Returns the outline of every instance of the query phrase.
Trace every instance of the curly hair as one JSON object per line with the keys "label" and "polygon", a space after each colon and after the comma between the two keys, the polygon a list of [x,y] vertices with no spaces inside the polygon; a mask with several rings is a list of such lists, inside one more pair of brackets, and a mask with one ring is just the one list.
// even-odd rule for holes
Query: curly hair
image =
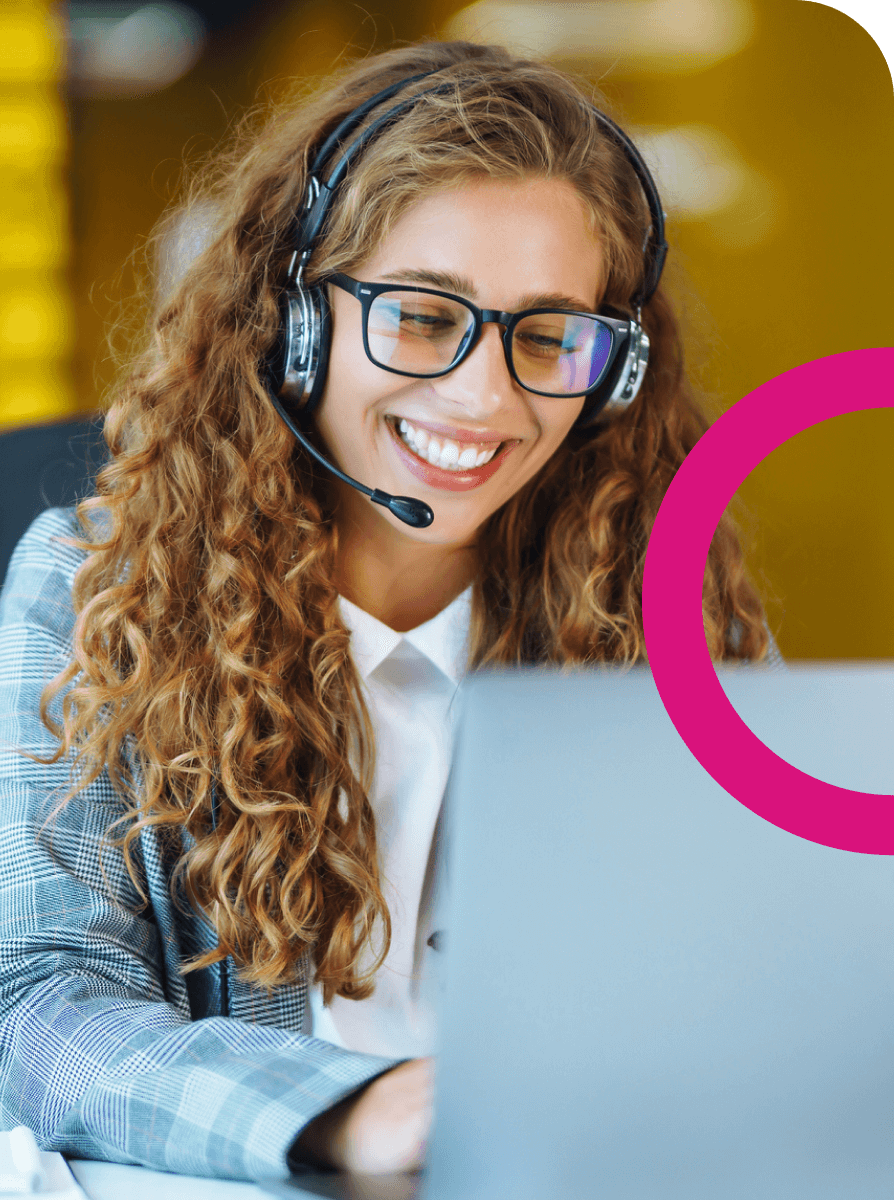
{"label": "curly hair", "polygon": [[[420,99],[352,167],[311,261],[309,278],[362,265],[408,207],[428,193],[475,178],[569,180],[592,211],[608,270],[603,303],[623,312],[641,277],[648,210],[625,154],[607,137],[577,84],[547,64],[517,59],[500,48],[458,43],[431,43],[396,49],[348,68],[315,95],[282,103],[260,128],[244,127],[233,149],[200,172],[156,236],[169,237],[184,211],[209,227],[206,247],[158,299],[147,336],[112,395],[104,430],[112,458],[77,511],[86,537],[71,543],[88,552],[72,591],[76,618],[73,660],[42,692],[41,717],[73,765],[72,796],[106,770],[129,804],[117,836],[138,889],[130,852],[142,829],[161,826],[179,847],[175,880],[216,929],[218,946],[182,968],[192,971],[232,955],[243,980],[266,987],[296,980],[310,957],[324,996],[366,997],[389,944],[389,917],[380,884],[374,815],[369,800],[374,760],[372,729],[333,582],[336,539],[330,490],[279,419],[264,389],[264,366],[278,337],[278,304],[313,149],[357,105],[399,79],[430,70],[451,87]],[[594,433],[573,432],[552,459],[479,531],[480,564],[473,588],[470,665],[632,663],[645,659],[641,612],[643,562],[653,520],[672,475],[707,426],[686,379],[678,325],[660,288],[642,313],[653,356],[637,403]],[[760,601],[745,577],[736,530],[724,519],[709,552],[704,595],[705,630],[715,659],[760,659],[768,645]],[[62,693],[62,722],[52,720],[48,707]]]}

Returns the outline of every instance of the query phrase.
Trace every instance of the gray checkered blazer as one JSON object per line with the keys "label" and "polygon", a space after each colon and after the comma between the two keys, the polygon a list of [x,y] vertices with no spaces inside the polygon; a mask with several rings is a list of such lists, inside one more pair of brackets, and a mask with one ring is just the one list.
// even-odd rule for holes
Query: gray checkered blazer
{"label": "gray checkered blazer", "polygon": [[124,810],[105,773],[65,808],[56,823],[43,827],[54,794],[68,782],[67,763],[44,767],[14,753],[16,745],[45,756],[56,746],[38,717],[39,692],[70,661],[73,645],[72,581],[84,555],[54,539],[78,534],[74,509],[50,509],[35,520],[14,551],[0,602],[0,1118],[4,1128],[27,1124],[44,1149],[181,1173],[247,1180],[286,1175],[287,1149],[306,1123],[395,1062],[350,1051],[301,1035],[307,982],[275,989],[269,996],[228,973],[228,1016],[222,1016],[219,968],[180,975],[181,962],[216,943],[214,932],[198,915],[184,915],[171,901],[170,882],[174,856],[151,831],[143,831],[136,860],[151,904],[143,909],[118,851],[105,847],[100,870],[100,845],[109,823]]}
{"label": "gray checkered blazer", "polygon": [[[212,929],[197,915],[184,915],[171,901],[170,882],[174,856],[150,830],[142,833],[137,860],[151,904],[143,908],[117,850],[103,850],[104,881],[100,866],[100,844],[109,825],[124,809],[105,774],[68,805],[54,825],[43,827],[54,793],[67,783],[67,764],[44,767],[14,753],[15,745],[46,756],[56,746],[37,715],[41,687],[70,661],[74,618],[70,587],[84,555],[54,539],[78,533],[74,509],[49,509],[32,524],[13,555],[0,601],[0,1115],[4,1129],[25,1123],[45,1149],[176,1172],[247,1180],[285,1175],[287,1149],[307,1122],[395,1063],[301,1036],[307,983],[277,988],[269,996],[228,974],[228,1016],[223,1016],[218,968],[181,976],[180,963],[217,943]],[[62,709],[57,698],[51,711],[58,719]]]}

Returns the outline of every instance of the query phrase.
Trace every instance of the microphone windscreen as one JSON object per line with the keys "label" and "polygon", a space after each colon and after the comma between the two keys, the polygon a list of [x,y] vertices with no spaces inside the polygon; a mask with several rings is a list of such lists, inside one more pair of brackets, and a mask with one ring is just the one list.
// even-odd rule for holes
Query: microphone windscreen
{"label": "microphone windscreen", "polygon": [[424,528],[432,524],[434,517],[432,509],[425,503],[409,497],[401,496],[391,496],[386,505],[392,513],[405,523],[414,527]]}

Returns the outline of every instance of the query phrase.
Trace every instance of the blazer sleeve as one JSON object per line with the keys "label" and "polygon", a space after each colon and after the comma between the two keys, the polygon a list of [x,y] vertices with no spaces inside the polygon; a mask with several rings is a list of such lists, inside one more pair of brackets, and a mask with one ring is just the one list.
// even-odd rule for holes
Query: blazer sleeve
{"label": "blazer sleeve", "polygon": [[0,1121],[30,1126],[44,1149],[175,1172],[243,1180],[286,1176],[288,1149],[306,1123],[395,1064],[393,1060],[351,1052],[279,1026],[215,1016],[192,1020],[187,1003],[171,1003],[172,987],[165,987],[164,933],[129,881],[118,851],[100,843],[122,804],[105,773],[67,805],[56,820],[46,820],[69,776],[66,762],[43,767],[14,752],[18,746],[45,756],[56,747],[37,712],[42,686],[69,662],[72,646],[71,582],[83,554],[54,540],[75,530],[66,510],[49,510],[36,520],[16,548],[0,600]]}

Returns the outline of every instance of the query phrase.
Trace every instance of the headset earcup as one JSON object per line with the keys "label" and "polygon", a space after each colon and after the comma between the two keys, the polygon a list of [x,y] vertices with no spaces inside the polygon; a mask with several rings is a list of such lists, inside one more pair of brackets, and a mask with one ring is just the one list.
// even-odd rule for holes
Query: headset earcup
{"label": "headset earcup", "polygon": [[316,336],[312,339],[312,353],[315,359],[312,363],[307,395],[303,412],[308,417],[317,409],[324,391],[327,375],[331,344],[332,320],[327,287],[317,286],[309,289],[312,300]]}
{"label": "headset earcup", "polygon": [[269,388],[278,396],[283,390],[286,373],[286,365],[290,358],[292,352],[289,314],[292,303],[292,292],[285,290],[278,296],[279,322],[277,338],[266,362],[266,375]]}
{"label": "headset earcup", "polygon": [[603,423],[605,419],[623,412],[631,405],[638,395],[649,360],[650,340],[639,322],[631,321],[629,336],[611,367],[607,376],[589,395],[580,415],[574,425],[575,429],[585,429]]}
{"label": "headset earcup", "polygon": [[280,332],[269,366],[271,387],[296,419],[304,425],[318,403],[323,391],[328,364],[331,333],[331,314],[326,289],[320,286],[306,287],[300,285],[294,289],[284,291],[280,298]]}

